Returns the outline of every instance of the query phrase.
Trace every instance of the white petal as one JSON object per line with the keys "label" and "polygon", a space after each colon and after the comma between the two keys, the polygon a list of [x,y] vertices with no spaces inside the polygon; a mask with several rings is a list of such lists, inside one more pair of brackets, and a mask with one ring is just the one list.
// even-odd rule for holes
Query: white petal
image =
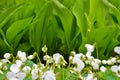
{"label": "white petal", "polygon": [[23,69],[23,70],[25,73],[29,73],[31,69],[29,66],[25,66]]}
{"label": "white petal", "polygon": [[26,76],[26,73],[22,72],[18,72],[16,75],[16,76],[19,80],[23,80]]}
{"label": "white petal", "polygon": [[18,51],[17,56],[24,62],[27,60],[26,55],[26,53],[21,51]]}
{"label": "white petal", "polygon": [[111,59],[111,63],[114,63],[112,64],[116,63],[116,58],[114,57],[112,58]]}
{"label": "white petal", "polygon": [[23,63],[21,60],[16,60],[16,65],[19,67],[21,67]]}
{"label": "white petal", "polygon": [[114,48],[114,52],[118,53],[119,55],[120,53],[120,47],[118,46]]}
{"label": "white petal", "polygon": [[99,64],[98,64],[93,61],[92,60],[92,65],[94,70],[98,70],[99,68]]}
{"label": "white petal", "polygon": [[29,55],[28,58],[28,59],[32,60],[30,59],[34,59],[34,56],[33,55]]}
{"label": "white petal", "polygon": [[33,67],[36,69],[32,69],[31,73],[32,75],[32,80],[36,80],[38,77],[38,70],[37,65]]}
{"label": "white petal", "polygon": [[105,72],[106,71],[106,67],[102,66],[101,65],[100,70],[101,72]]}
{"label": "white petal", "polygon": [[18,66],[16,64],[12,64],[10,67],[10,70],[15,73],[19,72],[20,71]]}
{"label": "white petal", "polygon": [[116,66],[112,66],[111,69],[113,72],[117,72],[118,70],[118,66],[114,65]]}
{"label": "white petal", "polygon": [[87,47],[87,52],[93,52],[94,50],[94,46],[90,44],[85,44],[86,49]]}
{"label": "white petal", "polygon": [[8,80],[20,80],[15,77]]}
{"label": "white petal", "polygon": [[78,71],[80,72],[85,66],[84,62],[81,60],[80,60],[78,64]]}
{"label": "white petal", "polygon": [[46,71],[42,76],[42,80],[56,80],[55,75],[51,70],[50,71]]}
{"label": "white petal", "polygon": [[60,58],[64,58],[63,57],[61,54],[57,53],[55,54],[53,54],[53,58],[55,62],[55,63],[59,63]]}
{"label": "white petal", "polygon": [[91,52],[87,52],[86,55],[88,58],[91,56]]}
{"label": "white petal", "polygon": [[95,63],[100,64],[101,62],[102,61],[98,59],[94,59]]}
{"label": "white petal", "polygon": [[102,64],[105,64],[103,65],[107,64],[107,61],[106,60],[102,60]]}
{"label": "white petal", "polygon": [[79,73],[85,66],[84,62],[83,61],[79,59],[74,57],[73,60],[73,64],[77,64],[77,69]]}
{"label": "white petal", "polygon": [[36,80],[38,77],[38,69],[33,69],[31,72],[32,76],[32,80]]}
{"label": "white petal", "polygon": [[12,72],[7,72],[7,74],[6,75],[8,80],[11,80],[16,77],[15,75],[17,74]]}
{"label": "white petal", "polygon": [[11,54],[9,53],[5,53],[4,56],[5,59],[10,59]]}
{"label": "white petal", "polygon": [[93,80],[93,74],[88,74],[88,76],[84,77],[84,80]]}

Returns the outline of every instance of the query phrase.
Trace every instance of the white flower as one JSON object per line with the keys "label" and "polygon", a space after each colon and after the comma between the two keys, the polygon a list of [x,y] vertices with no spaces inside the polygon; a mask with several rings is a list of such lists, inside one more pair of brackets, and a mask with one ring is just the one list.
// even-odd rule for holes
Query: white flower
{"label": "white flower", "polygon": [[7,59],[3,59],[0,61],[4,64],[8,62],[9,63],[11,62]]}
{"label": "white flower", "polygon": [[56,64],[60,63],[60,59],[64,59],[62,55],[58,53],[54,54],[53,53],[53,58]]}
{"label": "white flower", "polygon": [[112,65],[113,64],[110,59],[108,61],[107,59],[107,64],[110,65]]}
{"label": "white flower", "polygon": [[51,71],[45,71],[47,72],[43,73],[42,78],[42,80],[56,80],[55,74],[50,70]]}
{"label": "white flower", "polygon": [[11,58],[11,54],[9,53],[5,53],[4,56],[5,59],[10,59]]}
{"label": "white flower", "polygon": [[94,62],[93,60],[92,63],[93,69],[98,70],[99,68],[99,64]]}
{"label": "white flower", "polygon": [[115,65],[111,67],[111,69],[113,72],[117,72],[119,68],[119,67]]}
{"label": "white flower", "polygon": [[91,57],[91,52],[87,52],[86,55],[88,58]]}
{"label": "white flower", "polygon": [[74,57],[73,60],[73,64],[76,64],[77,66],[77,71],[80,72],[85,66],[84,62],[78,58]]}
{"label": "white flower", "polygon": [[10,72],[7,72],[7,76],[6,74],[8,80],[23,80],[25,78],[26,74],[26,73],[20,71],[20,66],[22,65],[22,61],[18,60],[16,60],[16,64],[12,64],[10,67]]}
{"label": "white flower", "polygon": [[119,74],[120,70],[120,65],[118,66],[115,65],[111,67],[111,71],[115,72],[118,77],[120,77],[120,72]]}
{"label": "white flower", "polygon": [[85,60],[86,65],[87,64],[91,64],[91,63],[94,59],[94,57],[93,56],[89,56],[88,58],[87,56],[87,60]]}
{"label": "white flower", "polygon": [[38,69],[32,69],[31,73],[32,75],[32,80],[36,80],[38,77]]}
{"label": "white flower", "polygon": [[10,70],[14,73],[18,73],[20,71],[19,67],[15,64],[13,64],[10,66]]}
{"label": "white flower", "polygon": [[33,55],[29,55],[28,58],[28,59],[32,60],[30,59],[34,59],[34,56]]}
{"label": "white flower", "polygon": [[93,69],[98,70],[99,68],[99,66],[101,62],[102,61],[98,59],[94,59],[91,64],[93,67]]}
{"label": "white flower", "polygon": [[20,60],[16,60],[16,65],[19,67],[21,67],[23,64],[24,63]]}
{"label": "white flower", "polygon": [[48,48],[46,46],[46,44],[42,49],[42,50],[44,53],[48,51],[47,50]]}
{"label": "white flower", "polygon": [[77,54],[76,54],[73,56],[80,59],[85,58],[85,57],[86,56],[81,53]]}
{"label": "white flower", "polygon": [[93,52],[94,50],[94,46],[90,44],[85,44],[86,49],[87,47],[87,52]]}
{"label": "white flower", "polygon": [[18,51],[17,54],[18,57],[24,62],[27,60],[26,55],[26,53],[21,51]]}
{"label": "white flower", "polygon": [[25,66],[24,68],[23,66],[23,70],[25,73],[29,73],[31,69],[29,66]]}
{"label": "white flower", "polygon": [[15,73],[13,72],[8,72],[7,75],[7,79],[10,80],[23,80],[26,76],[26,74],[22,72]]}
{"label": "white flower", "polygon": [[94,59],[95,63],[100,64],[101,62],[102,61],[98,59]]}
{"label": "white flower", "polygon": [[95,76],[92,74],[88,74],[85,78],[84,76],[84,80],[96,80],[98,79],[93,77]]}
{"label": "white flower", "polygon": [[114,48],[114,52],[117,52],[115,53],[120,54],[120,47],[118,46]]}
{"label": "white flower", "polygon": [[107,61],[106,60],[102,60],[102,64],[106,65],[107,63]]}
{"label": "white flower", "polygon": [[111,62],[112,64],[116,63],[116,58],[114,56],[112,59],[111,57]]}
{"label": "white flower", "polygon": [[102,66],[101,65],[100,70],[101,72],[105,72],[106,71],[106,67]]}

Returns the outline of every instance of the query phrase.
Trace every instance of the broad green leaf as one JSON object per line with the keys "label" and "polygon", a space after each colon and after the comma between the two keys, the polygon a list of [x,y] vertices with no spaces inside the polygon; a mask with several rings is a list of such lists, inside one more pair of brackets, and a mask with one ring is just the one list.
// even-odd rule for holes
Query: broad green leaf
{"label": "broad green leaf", "polygon": [[[94,14],[95,15],[95,19],[93,23],[94,25],[95,25],[95,28],[98,28],[98,27],[104,27],[106,23],[105,22],[106,22],[106,19],[109,20],[108,18],[105,17],[108,17],[109,14],[107,13],[108,10],[107,9],[106,7],[104,7],[103,3],[101,1],[99,1],[100,3],[98,4],[99,5],[96,10],[96,14]],[[94,24],[95,23],[95,24]],[[97,25],[96,25],[97,24]]]}
{"label": "broad green leaf", "polygon": [[13,49],[8,42],[4,33],[2,29],[0,29],[0,33],[6,46],[6,48],[7,46],[9,50],[12,51],[13,51]]}
{"label": "broad green leaf", "polygon": [[18,10],[24,6],[26,5],[16,5],[18,6],[14,6],[8,9],[4,12],[0,14],[0,28],[1,28],[9,21],[7,20],[11,20],[10,19]]}
{"label": "broad green leaf", "polygon": [[64,6],[68,7],[66,8],[71,8],[76,0],[64,0],[63,2]]}
{"label": "broad green leaf", "polygon": [[37,52],[38,54],[41,50],[41,47],[45,45],[41,44],[43,43],[46,33],[47,30],[49,26],[49,19],[52,13],[51,14],[52,10],[51,3],[49,0],[40,10],[40,13],[39,11],[31,26],[29,30],[29,33],[30,37],[29,35],[30,42],[33,48],[35,48],[35,49]]}
{"label": "broad green leaf", "polygon": [[98,10],[100,3],[101,5],[100,0],[90,0],[90,5],[89,14],[89,18],[91,22],[92,25],[94,23],[96,14]]}
{"label": "broad green leaf", "polygon": [[103,0],[103,3],[112,10],[114,14],[117,18],[119,25],[120,23],[120,15],[119,17],[120,13],[119,9],[115,8],[117,7],[112,4],[107,0]]}
{"label": "broad green leaf", "polygon": [[[0,54],[4,54],[4,53],[8,52],[12,52],[11,51],[9,48],[1,38],[0,39]],[[2,56],[3,56],[4,55],[2,55]]]}
{"label": "broad green leaf", "polygon": [[[57,32],[57,29],[58,25],[56,20],[54,16],[53,15],[50,19],[49,27],[46,33],[46,44],[49,50],[48,53],[52,53],[53,54],[54,49],[56,45],[56,40],[57,34],[56,36]],[[58,31],[58,33],[59,33],[59,32]]]}
{"label": "broad green leaf", "polygon": [[26,52],[31,49],[31,47],[30,43],[26,42],[22,43],[19,43],[19,45],[17,49],[16,50],[16,51],[20,50]]}
{"label": "broad green leaf", "polygon": [[6,32],[6,37],[9,43],[15,46],[19,44],[18,43],[24,34],[27,30],[33,18],[31,17],[25,19],[19,20],[15,22],[10,26]]}
{"label": "broad green leaf", "polygon": [[65,38],[65,42],[68,49],[69,51],[70,47],[71,35],[72,22],[73,16],[70,10],[68,9],[62,4],[58,1],[56,0],[54,0],[53,3],[54,10],[54,14],[59,17],[62,23],[63,28],[64,30]]}
{"label": "broad green leaf", "polygon": [[75,4],[72,6],[71,10],[73,14],[76,18],[78,27],[80,27],[78,29],[80,30],[82,37],[82,39],[83,41],[86,35],[87,30],[88,26],[87,28],[87,23],[85,17],[85,12],[87,12],[86,8],[88,7],[87,4],[83,4],[86,2],[83,0],[77,0],[73,3]]}
{"label": "broad green leaf", "polygon": [[[116,35],[118,32],[118,28],[112,27],[103,27],[105,28],[100,28],[93,30],[92,31],[88,33],[86,41],[86,43],[94,44],[95,43],[97,47],[99,52],[98,51],[99,55],[98,53],[100,59],[101,57],[103,60],[103,56],[106,57],[103,55],[106,55],[106,53],[104,54],[105,50],[106,50],[110,43],[111,41],[112,43],[113,38],[114,38],[118,35]],[[102,34],[101,32],[102,30]]]}

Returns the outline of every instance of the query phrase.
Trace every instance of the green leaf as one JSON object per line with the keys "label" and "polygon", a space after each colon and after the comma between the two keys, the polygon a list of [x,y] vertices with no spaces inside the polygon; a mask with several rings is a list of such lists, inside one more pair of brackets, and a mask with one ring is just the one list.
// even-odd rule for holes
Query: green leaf
{"label": "green leaf", "polygon": [[[57,27],[58,25],[55,17],[53,15],[50,19],[49,27],[46,33],[46,43],[48,44],[46,44],[51,54],[52,52],[53,54],[54,49],[56,45],[56,38],[57,34],[56,36],[57,32]],[[48,53],[49,53],[49,52],[48,51]]]}
{"label": "green leaf", "polygon": [[0,80],[6,80],[6,72],[3,72],[3,74],[0,74]]}
{"label": "green leaf", "polygon": [[[111,43],[114,37],[115,38],[116,37],[118,32],[118,28],[112,27],[105,27],[103,28],[98,28],[89,32],[86,39],[86,43],[94,44],[95,43],[98,49],[98,53],[100,54],[98,54],[100,59],[102,59],[106,57],[108,56],[103,56],[107,54],[106,53],[104,54],[105,51],[109,45],[110,41]],[[101,32],[102,30],[102,34]]]}
{"label": "green leaf", "polygon": [[16,51],[20,50],[24,52],[26,52],[31,49],[31,47],[30,43],[26,42],[22,43],[19,43],[19,45],[17,49],[16,50]]}
{"label": "green leaf", "polygon": [[100,1],[101,0],[90,0],[90,5],[89,14],[89,18],[91,22],[91,24],[93,24],[95,20],[95,17],[99,7]]}
{"label": "green leaf", "polygon": [[7,20],[11,20],[10,19],[18,10],[24,6],[26,5],[18,5],[16,6],[11,7],[2,13],[0,15],[0,28],[1,28],[9,21]]}
{"label": "green leaf", "polygon": [[35,62],[29,60],[26,62],[26,66],[28,66],[32,68],[34,63]]}
{"label": "green leaf", "polygon": [[118,77],[114,74],[116,73],[113,73],[110,69],[105,72],[99,72],[98,74],[100,78],[100,80],[120,80],[116,78]]}
{"label": "green leaf", "polygon": [[73,16],[70,10],[68,9],[58,1],[56,0],[53,1],[54,9],[54,14],[59,17],[62,23],[63,29],[64,29],[65,39],[66,46],[68,49],[69,51],[70,48],[71,36],[72,22]]}
{"label": "green leaf", "polygon": [[9,43],[13,45],[14,45],[15,48],[17,44],[18,46],[18,43],[22,37],[23,35],[27,30],[33,18],[31,17],[25,19],[19,20],[15,22],[10,26],[6,32],[6,37]]}
{"label": "green leaf", "polygon": [[38,54],[41,50],[42,45],[43,47],[43,42],[45,38],[46,32],[49,26],[49,20],[51,16],[52,12],[51,14],[52,10],[51,3],[49,0],[40,10],[40,12],[38,12],[38,13],[32,24],[30,30],[29,28],[29,33],[30,37],[29,35],[30,42],[33,48],[35,48],[35,49],[37,52]]}
{"label": "green leaf", "polygon": [[103,3],[112,10],[115,16],[116,16],[119,23],[120,25],[120,15],[119,17],[120,13],[120,12],[118,8],[115,7],[117,6],[115,6],[107,0],[103,0]]}
{"label": "green leaf", "polygon": [[[88,9],[89,6],[88,6],[88,2],[86,1],[86,4],[84,4],[85,3],[85,0],[76,0],[70,11],[71,10],[74,15],[76,17],[76,20],[77,20],[77,25],[78,25],[80,31],[82,36],[82,39],[84,41],[84,39],[86,35],[87,29],[89,28],[87,27],[87,23],[85,18],[85,12],[87,13],[87,10],[86,9]],[[84,6],[85,5],[85,6]]]}

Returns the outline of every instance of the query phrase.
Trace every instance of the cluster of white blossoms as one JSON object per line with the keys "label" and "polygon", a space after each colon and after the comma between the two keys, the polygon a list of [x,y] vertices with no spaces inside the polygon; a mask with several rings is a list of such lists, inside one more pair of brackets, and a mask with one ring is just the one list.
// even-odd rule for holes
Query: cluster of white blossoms
{"label": "cluster of white blossoms", "polygon": [[[80,80],[99,80],[98,75],[97,77],[96,72],[105,72],[109,69],[118,77],[120,77],[120,56],[119,58],[120,52],[120,47],[118,46],[114,48],[114,52],[118,54],[118,56],[116,57],[110,57],[110,59],[106,60],[101,60],[93,57],[92,54],[94,51],[95,46],[90,44],[86,44],[85,46],[87,51],[86,54],[80,53],[77,54],[75,51],[70,52],[72,53],[69,57],[69,62],[66,62],[64,58],[60,53],[56,53],[51,56],[47,55],[47,51],[47,47],[45,45],[42,49],[43,52],[46,53],[45,57],[44,55],[43,58],[43,60],[47,62],[44,64],[39,61],[41,59],[38,59],[38,63],[34,63],[32,60],[36,57],[37,58],[39,58],[38,54],[36,52],[32,55],[28,55],[24,52],[20,51],[18,51],[16,57],[13,56],[13,54],[7,53],[4,54],[4,59],[1,59],[0,62],[0,74],[4,74],[4,72],[6,72],[6,76],[5,80],[24,80],[25,78],[29,78],[31,80],[57,80],[57,75],[59,72],[54,71],[57,69],[61,70],[62,68],[66,68],[68,69],[70,74],[75,74],[79,76]],[[66,77],[65,79],[67,79]],[[83,74],[84,73],[86,74]]]}

